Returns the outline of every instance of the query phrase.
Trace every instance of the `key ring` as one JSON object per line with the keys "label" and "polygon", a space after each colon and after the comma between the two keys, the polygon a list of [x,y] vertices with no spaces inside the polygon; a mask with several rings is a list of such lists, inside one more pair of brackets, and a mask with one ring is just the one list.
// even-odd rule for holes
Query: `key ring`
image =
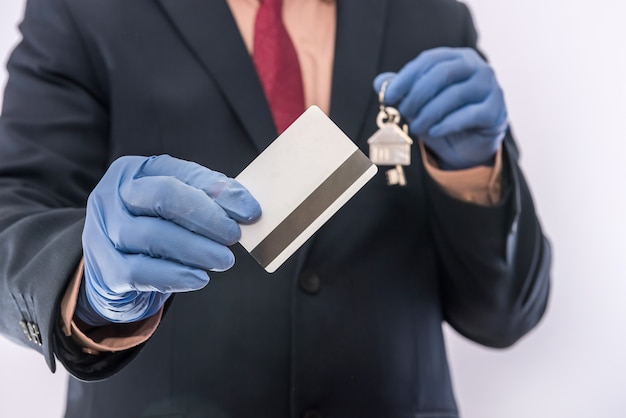
{"label": "key ring", "polygon": [[387,78],[383,83],[379,92],[378,98],[379,100],[379,104],[382,106],[384,106],[384,96],[389,83],[391,79],[392,78]]}
{"label": "key ring", "polygon": [[382,128],[383,125],[387,123],[391,123],[399,125],[401,117],[399,111],[392,107],[380,105],[380,110],[377,116],[376,122],[378,127]]}
{"label": "key ring", "polygon": [[382,84],[378,95],[379,105],[380,110],[377,116],[377,126],[382,127],[386,123],[393,123],[399,125],[401,118],[399,111],[393,107],[384,105],[384,97],[388,86],[392,78],[387,78]]}

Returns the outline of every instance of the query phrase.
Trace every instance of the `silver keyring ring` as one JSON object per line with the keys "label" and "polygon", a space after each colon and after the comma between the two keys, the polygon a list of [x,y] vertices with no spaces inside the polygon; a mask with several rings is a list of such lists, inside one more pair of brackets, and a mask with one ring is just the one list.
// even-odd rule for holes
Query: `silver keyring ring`
{"label": "silver keyring ring", "polygon": [[377,126],[380,127],[386,123],[392,123],[398,125],[400,121],[401,117],[399,111],[392,107],[386,107],[381,105],[381,110],[377,116]]}
{"label": "silver keyring ring", "polygon": [[384,98],[387,87],[391,79],[392,78],[387,78],[383,83],[379,92],[378,98],[381,105],[383,105],[384,101]]}

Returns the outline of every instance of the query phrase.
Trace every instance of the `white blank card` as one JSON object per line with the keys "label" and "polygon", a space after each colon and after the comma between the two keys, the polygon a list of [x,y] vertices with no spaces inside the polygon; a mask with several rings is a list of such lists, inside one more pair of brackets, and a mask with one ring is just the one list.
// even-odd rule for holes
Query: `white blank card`
{"label": "white blank card", "polygon": [[315,105],[308,109],[235,178],[259,201],[263,213],[259,221],[250,225],[241,225],[242,235],[239,243],[271,274],[376,174],[377,168],[337,126]]}

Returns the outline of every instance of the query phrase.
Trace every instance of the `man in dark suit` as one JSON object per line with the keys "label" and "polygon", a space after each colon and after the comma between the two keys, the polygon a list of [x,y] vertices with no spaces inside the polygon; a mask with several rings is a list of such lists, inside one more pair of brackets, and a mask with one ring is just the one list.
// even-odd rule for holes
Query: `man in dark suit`
{"label": "man in dark suit", "polygon": [[[282,14],[300,64],[279,64],[281,82],[300,72],[303,86],[277,91],[262,68],[260,27],[277,28],[276,17],[259,24],[262,7],[274,2],[186,0],[29,0],[21,28],[24,38],[11,57],[0,130],[0,332],[12,340],[40,351],[53,372],[57,357],[70,373],[67,417],[205,416],[210,417],[457,417],[441,330],[442,320],[470,339],[492,347],[506,347],[517,341],[539,321],[546,307],[549,284],[550,250],[535,214],[529,190],[517,164],[518,153],[509,130],[502,93],[489,66],[475,53],[476,35],[467,7],[452,0],[355,0],[284,2]],[[232,179],[295,117],[280,112],[317,103],[364,152],[375,127],[379,99],[371,84],[378,90],[387,79],[385,103],[397,107],[417,140],[405,187],[387,185],[382,171],[271,277],[236,243],[239,223],[255,222],[262,210],[247,191]]]}

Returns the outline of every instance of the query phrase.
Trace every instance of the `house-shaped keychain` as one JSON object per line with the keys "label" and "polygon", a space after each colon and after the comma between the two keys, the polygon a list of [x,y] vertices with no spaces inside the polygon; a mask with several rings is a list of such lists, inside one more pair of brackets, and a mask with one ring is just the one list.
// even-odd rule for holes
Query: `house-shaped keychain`
{"label": "house-shaped keychain", "polygon": [[414,143],[408,134],[406,125],[401,128],[397,123],[399,116],[397,118],[391,117],[385,122],[379,124],[380,129],[376,132],[368,139],[369,149],[369,156],[373,163],[379,165],[396,166],[386,172],[388,185],[399,185],[404,186],[406,183],[402,166],[408,166],[411,162],[411,145]]}

